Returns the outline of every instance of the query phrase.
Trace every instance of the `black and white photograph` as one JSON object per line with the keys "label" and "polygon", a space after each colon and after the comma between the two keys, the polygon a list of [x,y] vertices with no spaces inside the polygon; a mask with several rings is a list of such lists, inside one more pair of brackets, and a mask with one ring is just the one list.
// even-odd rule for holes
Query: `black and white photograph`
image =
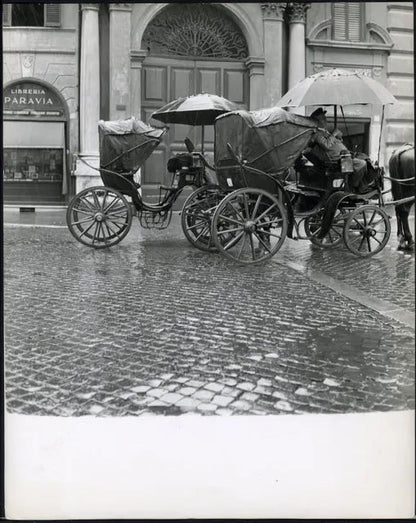
{"label": "black and white photograph", "polygon": [[18,520],[268,518],[413,518],[415,514],[415,292],[414,221],[415,175],[414,150],[414,6],[412,2],[308,2],[3,3],[3,244],[5,488],[5,517]]}

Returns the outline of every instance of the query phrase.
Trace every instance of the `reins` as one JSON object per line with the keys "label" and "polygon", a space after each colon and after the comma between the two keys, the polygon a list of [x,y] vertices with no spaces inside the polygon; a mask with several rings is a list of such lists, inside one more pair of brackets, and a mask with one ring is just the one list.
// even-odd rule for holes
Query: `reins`
{"label": "reins", "polygon": [[399,184],[404,184],[408,182],[416,180],[415,179],[415,177],[408,178],[404,179],[400,179],[394,178],[384,175],[383,177],[388,180],[393,181]]}

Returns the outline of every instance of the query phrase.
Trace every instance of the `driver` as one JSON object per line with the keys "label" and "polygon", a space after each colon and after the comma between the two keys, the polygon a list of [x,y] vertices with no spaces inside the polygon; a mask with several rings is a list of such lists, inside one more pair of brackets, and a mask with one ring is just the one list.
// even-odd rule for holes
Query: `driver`
{"label": "driver", "polygon": [[[328,130],[328,122],[326,116],[326,111],[321,108],[317,108],[310,116],[318,125],[318,129],[314,136],[310,145],[312,147],[311,154],[323,162],[336,161],[340,159],[341,152],[347,150],[342,141],[342,132],[335,128],[331,134]],[[357,158],[353,158],[353,173],[350,179],[352,188],[356,193],[362,193],[366,191],[367,187],[365,180],[367,177],[367,165],[365,160]]]}

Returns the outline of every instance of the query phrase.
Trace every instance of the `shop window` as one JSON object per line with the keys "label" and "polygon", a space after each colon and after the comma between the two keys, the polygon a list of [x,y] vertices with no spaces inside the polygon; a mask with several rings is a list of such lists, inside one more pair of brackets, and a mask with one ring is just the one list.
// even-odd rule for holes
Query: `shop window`
{"label": "shop window", "polygon": [[63,149],[49,148],[10,148],[8,147],[3,150],[3,175],[5,181],[22,182],[61,182],[63,170]]}
{"label": "shop window", "polygon": [[60,27],[60,4],[55,4],[33,3],[31,4],[19,3],[13,4],[3,4],[3,26],[28,27],[43,27],[45,26]]}
{"label": "shop window", "polygon": [[333,39],[336,40],[357,42],[362,40],[363,32],[364,10],[364,3],[358,2],[334,2],[332,5],[333,33]]}

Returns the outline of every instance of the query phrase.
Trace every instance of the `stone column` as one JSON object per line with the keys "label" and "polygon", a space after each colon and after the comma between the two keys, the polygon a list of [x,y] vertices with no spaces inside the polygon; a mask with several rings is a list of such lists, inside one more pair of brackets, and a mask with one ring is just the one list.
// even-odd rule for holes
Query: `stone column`
{"label": "stone column", "polygon": [[141,114],[141,105],[142,91],[141,87],[142,83],[142,72],[143,62],[146,57],[148,53],[146,50],[132,50],[130,53],[131,61],[130,65],[131,69],[130,78],[130,91],[131,95],[130,101],[131,115],[136,117],[138,119],[142,119]]}
{"label": "stone column", "polygon": [[248,57],[245,63],[249,71],[250,91],[249,110],[256,110],[264,107],[263,99],[264,87],[264,70],[265,60],[262,58],[252,57]]}
{"label": "stone column", "polygon": [[310,5],[306,3],[291,3],[288,5],[289,25],[289,63],[288,86],[289,89],[295,85],[299,81],[305,78],[306,67],[305,60],[305,34],[306,12]]}
{"label": "stone column", "polygon": [[286,7],[286,3],[266,3],[261,5],[263,16],[264,40],[264,53],[266,65],[264,75],[264,98],[263,102],[265,107],[270,107],[275,105],[283,95],[283,20]]}
{"label": "stone column", "polygon": [[[99,164],[99,153],[98,122],[100,118],[100,79],[99,56],[99,4],[80,4],[82,15],[81,28],[80,73],[80,101],[79,105],[80,123],[80,149],[79,156],[96,168]],[[98,172],[91,169],[78,160],[75,174],[77,178],[76,187],[77,192],[85,187],[101,183]]]}
{"label": "stone column", "polygon": [[109,6],[110,19],[109,26],[109,45],[110,55],[109,59],[110,67],[110,119],[124,119],[131,116],[130,99],[130,60],[131,38],[131,4],[127,3],[111,3]]}

